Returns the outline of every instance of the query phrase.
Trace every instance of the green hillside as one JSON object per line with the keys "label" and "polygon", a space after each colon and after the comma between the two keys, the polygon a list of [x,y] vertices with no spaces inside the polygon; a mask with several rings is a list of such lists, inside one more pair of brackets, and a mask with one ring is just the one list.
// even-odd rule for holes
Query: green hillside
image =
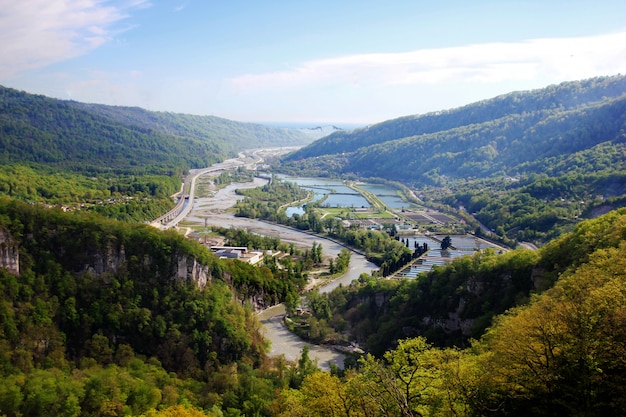
{"label": "green hillside", "polygon": [[379,356],[394,346],[397,340],[420,335],[439,346],[464,346],[472,338],[480,338],[491,323],[492,319],[512,308],[527,303],[533,293],[538,293],[552,287],[562,275],[571,272],[588,262],[592,253],[609,248],[616,248],[623,244],[626,237],[623,223],[626,218],[626,209],[619,209],[599,218],[580,223],[572,233],[565,234],[537,251],[519,250],[497,255],[492,250],[453,260],[447,267],[437,267],[413,280],[386,280],[362,279],[360,283],[347,288],[337,290],[328,298],[333,314],[344,318],[343,327],[351,330],[349,340],[357,340],[370,352]]}
{"label": "green hillside", "polygon": [[311,137],[298,129],[277,128],[255,123],[238,122],[213,116],[202,116],[165,112],[155,112],[135,107],[128,107],[110,106],[81,103],[72,101],[68,104],[108,118],[124,124],[140,126],[163,134],[194,139],[204,141],[214,142],[233,155],[245,149],[305,145],[312,141]]}
{"label": "green hillside", "polygon": [[[269,361],[256,319],[240,297],[261,296],[275,302],[293,295],[296,283],[279,277],[266,268],[218,260],[202,247],[173,232],[164,232],[142,225],[130,225],[85,215],[73,215],[4,199],[0,203],[0,239],[2,243],[0,285],[0,414],[8,416],[100,416],[107,415],[156,416],[190,415],[197,416],[253,415],[274,416],[324,416],[342,410],[349,416],[387,416],[622,415],[626,410],[624,396],[626,336],[623,331],[626,318],[625,261],[626,213],[623,209],[581,224],[573,231],[535,253],[527,251],[460,259],[410,282],[374,281],[362,278],[360,283],[316,298],[332,309],[330,322],[355,335],[376,356],[364,355],[350,371],[318,372],[304,350],[299,361],[287,362],[283,356]],[[490,313],[493,323],[485,334],[485,320],[473,340],[458,341],[453,348],[433,347],[432,341],[449,332],[450,324]],[[501,315],[494,314],[507,308],[507,302],[518,306]],[[450,334],[445,346],[455,341]]]}
{"label": "green hillside", "polygon": [[[461,141],[464,146],[475,149],[486,145],[482,142],[474,143],[474,137],[479,134],[484,142],[488,144],[494,140],[504,145],[515,140],[522,140],[521,135],[546,119],[569,114],[568,119],[577,115],[568,113],[573,110],[588,107],[605,101],[623,96],[626,92],[626,76],[614,76],[564,83],[538,90],[522,92],[515,92],[455,109],[394,119],[351,132],[336,132],[305,147],[289,156],[288,160],[296,160],[325,155],[352,153],[371,146],[403,139],[408,143],[438,141],[445,147],[449,141]],[[364,170],[365,163],[352,162],[350,157],[350,165],[345,168],[345,172]],[[572,129],[567,126],[556,126],[557,131],[561,129],[567,131]],[[412,179],[417,178],[418,174],[411,174],[407,169],[406,174]],[[371,150],[389,152],[383,146]],[[396,149],[402,145],[389,143],[390,147]],[[441,148],[437,148],[432,154],[442,153]],[[409,157],[416,157],[419,155],[409,152]],[[367,155],[367,151],[363,151],[358,155]],[[408,151],[416,151],[420,149],[408,149]],[[549,139],[541,134],[544,140]],[[493,128],[493,135],[489,132]]]}
{"label": "green hillside", "polygon": [[[398,282],[361,280],[359,284],[317,296],[317,303],[325,303],[333,317],[327,320],[355,336],[371,354],[358,360],[359,370],[339,377],[319,374],[308,377],[299,392],[283,391],[277,401],[282,416],[297,416],[305,410],[311,415],[324,415],[332,409],[352,410],[345,415],[398,416],[589,416],[622,415],[626,412],[625,394],[626,364],[624,357],[626,338],[624,331],[626,304],[626,210],[622,209],[580,224],[573,233],[565,235],[538,252],[522,251],[500,256],[476,256],[456,260],[449,265],[421,275],[417,279]],[[474,340],[456,340],[451,348],[433,346],[454,342],[454,333],[477,324],[481,327]],[[483,313],[492,314],[493,322],[475,319]],[[545,284],[552,288],[539,291]],[[487,323],[492,326],[483,334]]]}
{"label": "green hillside", "polygon": [[0,92],[0,162],[4,164],[13,163],[34,163],[77,172],[100,172],[169,174],[206,166],[229,157],[246,148],[303,144],[309,140],[306,136],[295,131],[245,123],[240,123],[217,118],[152,112],[141,109],[84,104],[53,99],[1,87]]}
{"label": "green hillside", "polygon": [[96,211],[116,219],[139,222],[154,219],[173,206],[170,196],[179,191],[182,178],[189,169],[206,167],[230,157],[247,148],[286,146],[299,145],[311,141],[308,136],[296,130],[274,128],[261,125],[235,122],[220,118],[152,112],[138,108],[116,107],[57,100],[12,89],[0,87],[0,195],[25,201],[59,205]]}
{"label": "green hillside", "polygon": [[[570,110],[537,110],[529,114],[516,114],[485,122],[420,136],[414,136],[360,149],[354,152],[345,167],[346,171],[365,176],[376,176],[413,183],[436,181],[441,177],[464,178],[483,178],[499,174],[513,176],[532,173],[553,172],[560,175],[575,172],[585,173],[596,170],[600,162],[596,160],[602,155],[592,149],[602,144],[611,144],[618,150],[623,150],[626,140],[623,129],[626,125],[626,94],[620,98],[607,100]],[[602,168],[624,169],[624,160],[608,161]],[[572,165],[562,164],[567,158],[577,156],[581,159],[580,164]],[[560,168],[556,173],[555,165]]]}
{"label": "green hillside", "polygon": [[400,182],[414,189],[425,203],[434,205],[445,204],[446,209],[461,214],[468,212],[498,235],[499,239],[513,245],[517,239],[543,243],[568,230],[582,218],[590,217],[626,204],[626,76],[614,76],[567,83],[538,90],[513,93],[452,110],[425,115],[400,118],[349,133],[340,131],[287,156],[279,169],[293,174],[317,176],[347,176],[353,178],[380,178]]}
{"label": "green hillside", "polygon": [[[295,298],[302,282],[285,271],[273,273],[266,267],[218,259],[203,246],[173,231],[161,231],[150,226],[111,221],[92,214],[72,214],[6,199],[0,199],[0,373],[0,416],[74,416],[141,415],[147,411],[181,405],[210,409],[243,409],[243,403],[261,395],[266,400],[284,382],[260,371],[262,363],[269,364],[264,341],[250,305],[251,298],[262,305],[281,302],[287,297]],[[237,379],[250,381],[251,387],[239,386]]]}

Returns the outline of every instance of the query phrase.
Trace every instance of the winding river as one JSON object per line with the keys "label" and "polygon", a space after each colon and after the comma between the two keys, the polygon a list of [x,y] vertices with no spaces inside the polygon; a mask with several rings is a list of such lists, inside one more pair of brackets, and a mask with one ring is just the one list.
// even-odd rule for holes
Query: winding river
{"label": "winding river", "polygon": [[[329,240],[278,225],[252,219],[236,217],[226,211],[241,197],[235,194],[235,189],[248,188],[254,188],[262,185],[267,181],[256,178],[254,182],[233,184],[219,190],[211,197],[194,198],[192,210],[184,220],[184,224],[226,227],[232,227],[263,235],[279,237],[282,241],[310,247],[315,242],[321,244],[325,255],[336,257],[340,252],[343,246]],[[294,361],[298,359],[304,346],[309,346],[309,357],[315,361],[322,370],[328,370],[330,361],[342,368],[344,359],[344,355],[332,349],[311,344],[306,342],[287,330],[282,324],[282,318],[285,312],[283,305],[278,305],[261,312],[259,318],[264,327],[266,338],[271,341],[271,348],[269,354],[273,356],[284,355],[287,360]],[[341,277],[320,288],[319,292],[329,292],[341,285],[348,285],[363,273],[370,273],[378,267],[363,256],[352,252],[349,270]]]}

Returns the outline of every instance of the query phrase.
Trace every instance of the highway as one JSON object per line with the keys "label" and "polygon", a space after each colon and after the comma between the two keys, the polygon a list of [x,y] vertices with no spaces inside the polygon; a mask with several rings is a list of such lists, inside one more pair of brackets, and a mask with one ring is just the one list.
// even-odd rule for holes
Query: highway
{"label": "highway", "polygon": [[153,226],[164,230],[177,226],[191,211],[193,207],[195,197],[196,181],[199,177],[210,173],[214,174],[222,171],[233,170],[243,166],[247,169],[251,170],[255,170],[258,165],[264,162],[264,158],[262,155],[286,152],[291,149],[283,148],[276,148],[272,149],[259,149],[240,152],[237,158],[229,159],[206,168],[190,170],[188,175],[185,178],[179,193],[179,199],[177,205],[169,211],[158,218],[149,223]]}

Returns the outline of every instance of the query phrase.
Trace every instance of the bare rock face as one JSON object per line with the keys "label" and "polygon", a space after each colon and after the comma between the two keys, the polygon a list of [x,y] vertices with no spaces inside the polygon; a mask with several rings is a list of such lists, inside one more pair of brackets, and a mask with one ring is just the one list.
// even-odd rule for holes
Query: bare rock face
{"label": "bare rock face", "polygon": [[[109,274],[115,274],[126,268],[128,259],[124,246],[110,242],[106,247],[100,250],[94,250],[75,255],[84,261],[75,266],[75,272],[81,274],[87,274],[97,279],[104,278]],[[162,279],[177,279],[195,283],[201,289],[205,287],[211,278],[209,266],[201,264],[195,257],[177,253],[173,253],[169,269],[159,273]],[[0,267],[15,275],[19,275],[19,251],[18,244],[7,230],[0,228]],[[147,255],[143,260],[144,267],[148,270],[153,260]]]}
{"label": "bare rock face", "polygon": [[[205,287],[210,280],[210,271],[209,267],[198,262],[197,258],[178,253],[173,253],[169,267],[157,272],[157,276],[161,279],[166,280],[182,280],[188,282],[194,282],[201,289]],[[127,261],[127,255],[123,246],[117,247],[114,245],[109,245],[105,250],[89,254],[87,263],[83,265],[81,272],[89,274],[95,278],[100,278],[104,275],[109,274],[114,274],[126,267]],[[145,270],[150,270],[153,260],[150,256],[145,255],[140,262]]]}
{"label": "bare rock face", "polygon": [[10,274],[19,275],[19,250],[16,242],[14,242],[9,233],[5,229],[0,229],[0,268],[5,268]]}
{"label": "bare rock face", "polygon": [[210,275],[208,266],[199,263],[195,257],[191,256],[179,256],[178,261],[178,266],[174,279],[182,279],[188,282],[191,281],[195,282],[198,288],[204,288],[209,280]]}
{"label": "bare rock face", "polygon": [[123,247],[119,248],[116,248],[109,244],[106,249],[100,252],[93,252],[89,258],[90,260],[88,264],[84,265],[83,272],[87,272],[99,278],[104,273],[116,273],[125,264],[126,260],[125,252]]}

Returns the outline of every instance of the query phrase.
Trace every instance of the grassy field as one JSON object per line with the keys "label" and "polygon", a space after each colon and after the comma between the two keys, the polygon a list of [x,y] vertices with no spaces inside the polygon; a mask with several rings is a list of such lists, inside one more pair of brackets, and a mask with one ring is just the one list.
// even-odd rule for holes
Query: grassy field
{"label": "grassy field", "polygon": [[348,220],[365,219],[392,219],[396,217],[395,215],[387,211],[380,212],[374,209],[372,209],[365,211],[361,211],[364,209],[358,209],[342,207],[341,208],[327,207],[323,207],[318,209],[322,215],[322,219],[327,216],[336,217]]}

